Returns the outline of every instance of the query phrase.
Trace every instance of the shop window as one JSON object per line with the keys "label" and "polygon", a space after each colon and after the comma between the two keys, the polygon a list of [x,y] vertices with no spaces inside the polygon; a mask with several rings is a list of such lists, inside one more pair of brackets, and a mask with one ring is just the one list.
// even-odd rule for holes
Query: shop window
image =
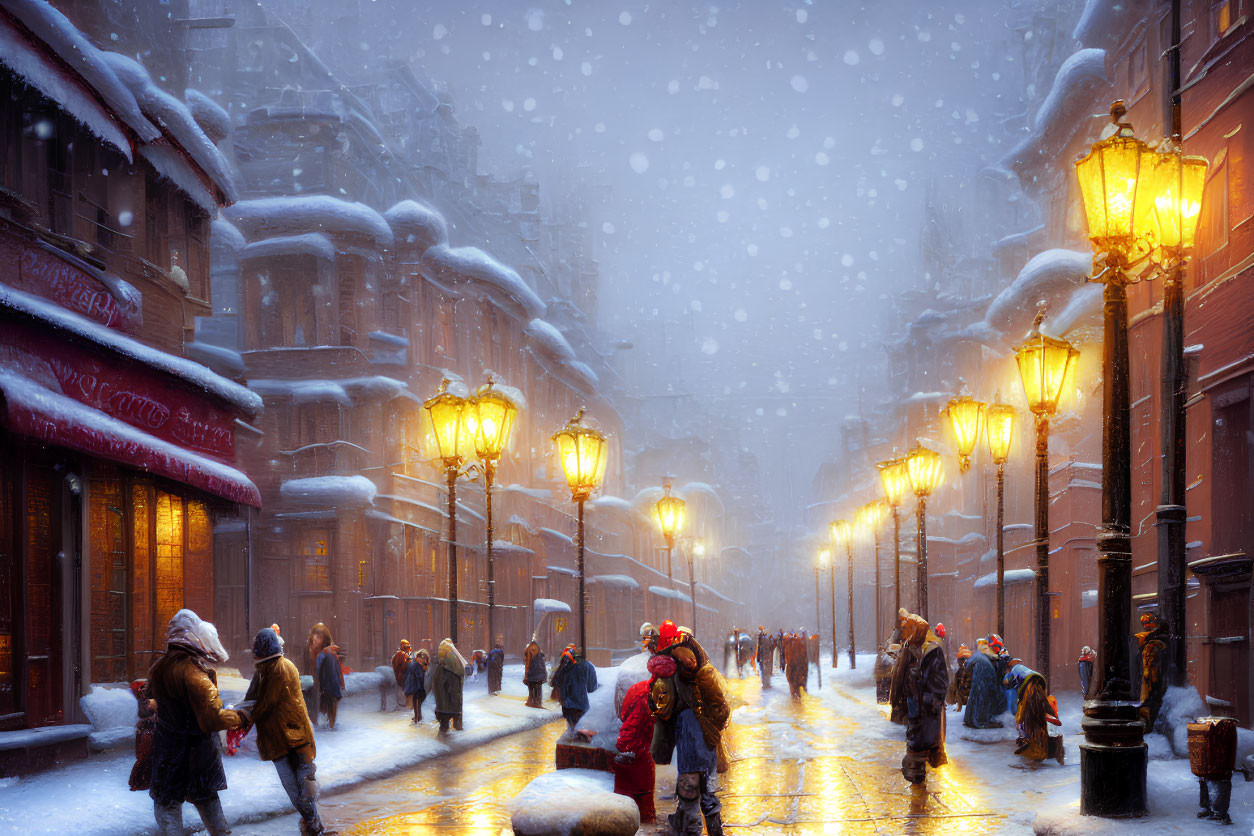
{"label": "shop window", "polygon": [[154,584],[156,599],[156,625],[165,625],[183,606],[184,548],[184,508],[180,499],[164,492],[158,492],[155,510],[155,538],[156,554]]}
{"label": "shop window", "polygon": [[1211,7],[1211,16],[1212,30],[1216,40],[1226,35],[1233,25],[1241,17],[1241,0],[1213,0]]}
{"label": "shop window", "polygon": [[331,591],[329,544],[329,533],[324,530],[316,530],[306,534],[305,541],[302,552],[302,590],[307,591]]}
{"label": "shop window", "polygon": [[94,549],[90,566],[91,601],[90,622],[91,678],[92,682],[117,682],[127,679],[126,612],[130,562],[126,544],[125,507],[122,480],[116,478],[93,480],[91,487],[91,500],[88,513],[89,537]]}

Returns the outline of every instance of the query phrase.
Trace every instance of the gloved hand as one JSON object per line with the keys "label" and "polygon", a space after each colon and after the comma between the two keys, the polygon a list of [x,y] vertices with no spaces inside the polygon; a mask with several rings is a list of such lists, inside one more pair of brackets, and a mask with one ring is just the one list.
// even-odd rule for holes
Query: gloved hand
{"label": "gloved hand", "polygon": [[613,758],[616,763],[625,764],[634,763],[636,756],[636,752],[626,752],[620,753]]}

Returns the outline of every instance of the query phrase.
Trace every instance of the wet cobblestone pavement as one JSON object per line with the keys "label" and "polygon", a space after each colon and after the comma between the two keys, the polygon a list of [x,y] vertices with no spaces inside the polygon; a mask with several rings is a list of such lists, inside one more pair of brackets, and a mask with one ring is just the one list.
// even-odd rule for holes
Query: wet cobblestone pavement
{"label": "wet cobblestone pavement", "polygon": [[[1024,831],[999,812],[989,790],[956,760],[929,775],[925,787],[913,788],[900,777],[901,735],[883,719],[884,728],[870,728],[843,712],[867,717],[869,708],[860,696],[828,681],[824,690],[793,704],[778,678],[774,689],[762,692],[756,679],[732,679],[728,683],[738,708],[727,738],[731,769],[718,782],[728,834],[992,834]],[[558,723],[515,735],[473,751],[433,761],[409,771],[322,800],[325,823],[348,835],[428,833],[493,836],[512,833],[506,803],[536,776],[553,768],[554,744],[565,725]],[[674,770],[659,767],[657,806],[660,816],[673,809]],[[258,834],[295,831],[295,818],[285,817],[259,826]]]}

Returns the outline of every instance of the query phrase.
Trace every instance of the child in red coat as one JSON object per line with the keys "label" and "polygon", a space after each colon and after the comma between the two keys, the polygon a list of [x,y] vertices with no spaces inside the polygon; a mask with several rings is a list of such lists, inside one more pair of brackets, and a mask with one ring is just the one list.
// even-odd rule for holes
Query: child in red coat
{"label": "child in red coat", "polygon": [[656,821],[654,800],[655,766],[650,754],[654,722],[648,703],[650,680],[644,680],[631,686],[624,698],[621,711],[622,724],[616,745],[620,754],[614,758],[615,783],[613,792],[631,797],[637,803],[642,824]]}

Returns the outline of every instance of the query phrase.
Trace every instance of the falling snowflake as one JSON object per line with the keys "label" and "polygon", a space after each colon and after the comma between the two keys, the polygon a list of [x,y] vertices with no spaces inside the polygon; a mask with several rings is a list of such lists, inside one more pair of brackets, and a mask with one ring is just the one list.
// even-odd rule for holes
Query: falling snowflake
{"label": "falling snowflake", "polygon": [[801,133],[800,128],[794,123],[788,130],[785,135],[789,139],[795,139],[799,137]]}
{"label": "falling snowflake", "polygon": [[642,174],[648,170],[649,166],[649,159],[643,152],[635,152],[630,155],[629,162],[632,169],[638,174]]}
{"label": "falling snowflake", "polygon": [[614,234],[616,230],[615,225],[608,221],[607,221],[602,224],[602,231],[606,234]]}
{"label": "falling snowflake", "polygon": [[791,85],[794,90],[799,93],[805,93],[808,89],[808,81],[804,75],[794,75],[791,79]]}
{"label": "falling snowflake", "polygon": [[585,76],[591,76],[593,69],[591,62],[583,61],[580,66],[581,73]]}
{"label": "falling snowflake", "polygon": [[755,176],[758,181],[765,182],[769,180],[771,175],[771,171],[769,167],[765,166],[759,166],[755,171]]}
{"label": "falling snowflake", "polygon": [[734,319],[738,322],[746,322],[748,318],[748,312],[743,308],[737,308],[733,315]]}
{"label": "falling snowflake", "polygon": [[879,56],[883,54],[885,50],[885,44],[880,38],[874,38],[869,41],[868,48],[873,55]]}
{"label": "falling snowflake", "polygon": [[825,166],[829,164],[830,160],[828,155],[824,152],[820,151],[815,154],[815,162],[821,166]]}
{"label": "falling snowflake", "polygon": [[735,188],[730,184],[724,184],[720,189],[720,196],[724,199],[729,199],[735,196]]}
{"label": "falling snowflake", "polygon": [[718,342],[712,338],[707,338],[702,342],[701,349],[702,353],[712,356],[718,352],[719,348]]}
{"label": "falling snowflake", "polygon": [[523,107],[524,111],[533,111],[536,107],[536,100],[530,97],[524,100]]}
{"label": "falling snowflake", "polygon": [[923,150],[924,146],[924,141],[920,138],[916,137],[910,141],[910,149],[915,152],[919,152]]}
{"label": "falling snowflake", "polygon": [[664,139],[664,134],[662,130],[658,128],[652,128],[647,135],[649,140],[656,142],[662,142]]}
{"label": "falling snowflake", "polygon": [[619,23],[624,26],[629,26],[633,19],[631,13],[624,11],[620,13],[618,19]]}
{"label": "falling snowflake", "polygon": [[433,29],[433,39],[438,41],[450,34],[448,28],[443,24],[436,24]]}
{"label": "falling snowflake", "polygon": [[846,65],[855,66],[860,63],[860,57],[857,51],[851,49],[844,52],[843,60]]}
{"label": "falling snowflake", "polygon": [[855,260],[853,256],[848,253],[844,253],[841,258],[841,262],[844,267],[850,267],[854,264]]}
{"label": "falling snowflake", "polygon": [[721,210],[716,213],[716,218],[719,223],[726,223],[730,217],[730,213],[725,210]]}

